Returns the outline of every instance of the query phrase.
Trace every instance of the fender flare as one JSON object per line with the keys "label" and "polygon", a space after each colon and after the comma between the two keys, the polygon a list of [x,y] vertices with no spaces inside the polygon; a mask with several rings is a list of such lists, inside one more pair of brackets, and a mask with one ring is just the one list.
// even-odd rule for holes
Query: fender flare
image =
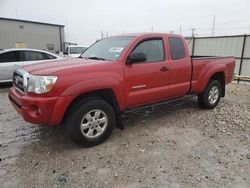
{"label": "fender flare", "polygon": [[125,95],[121,88],[122,82],[121,84],[120,80],[113,78],[95,78],[97,79],[93,79],[85,80],[83,81],[73,85],[65,90],[62,94],[61,96],[72,96],[77,97],[85,93],[86,93],[103,89],[111,89],[113,92],[115,96],[120,109],[123,109],[125,106]]}
{"label": "fender flare", "polygon": [[203,92],[207,85],[211,77],[217,73],[222,72],[223,72],[224,76],[225,74],[225,70],[226,66],[223,64],[219,64],[215,65],[207,69],[205,68],[202,70],[199,76],[199,81],[198,85],[200,86],[198,90],[198,92]]}

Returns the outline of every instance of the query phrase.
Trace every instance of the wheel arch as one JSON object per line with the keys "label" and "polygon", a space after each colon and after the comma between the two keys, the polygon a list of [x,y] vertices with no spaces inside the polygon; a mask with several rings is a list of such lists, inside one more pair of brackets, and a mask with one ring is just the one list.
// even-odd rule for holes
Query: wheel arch
{"label": "wheel arch", "polygon": [[203,79],[201,81],[199,85],[200,85],[199,93],[202,93],[205,89],[211,80],[217,80],[221,83],[222,91],[222,97],[226,96],[225,95],[225,74],[224,69],[225,71],[225,66],[223,65],[218,64],[218,65],[212,67],[206,71],[205,75],[203,75],[203,77],[201,73],[200,78],[202,77]]}
{"label": "wheel arch", "polygon": [[65,121],[67,116],[70,112],[72,109],[74,105],[76,105],[79,100],[84,100],[82,99],[90,100],[97,99],[101,99],[109,103],[113,108],[116,114],[117,123],[117,127],[123,129],[124,126],[123,125],[121,117],[121,112],[117,98],[114,91],[112,89],[108,88],[102,88],[104,89],[99,89],[82,93],[77,96],[72,100],[64,114],[63,119],[63,124]]}
{"label": "wheel arch", "polygon": [[221,72],[217,72],[210,77],[209,81],[214,80],[218,80],[221,84],[222,91],[221,96],[222,97],[226,96],[225,95],[225,75],[223,71],[219,71]]}

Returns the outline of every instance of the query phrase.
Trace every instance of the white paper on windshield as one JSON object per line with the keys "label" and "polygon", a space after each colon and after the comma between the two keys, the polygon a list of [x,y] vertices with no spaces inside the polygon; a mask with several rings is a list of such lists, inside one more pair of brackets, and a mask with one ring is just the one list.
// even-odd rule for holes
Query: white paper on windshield
{"label": "white paper on windshield", "polygon": [[120,52],[123,50],[123,47],[111,47],[109,50],[109,52],[119,53]]}

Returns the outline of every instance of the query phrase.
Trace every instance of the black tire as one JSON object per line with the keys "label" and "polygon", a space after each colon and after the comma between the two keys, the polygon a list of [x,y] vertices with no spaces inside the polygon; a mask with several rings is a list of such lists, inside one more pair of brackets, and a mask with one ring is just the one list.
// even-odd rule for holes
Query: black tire
{"label": "black tire", "polygon": [[[66,117],[65,128],[65,132],[68,137],[76,143],[85,147],[88,147],[100,144],[104,142],[110,135],[111,134],[116,123],[116,119],[114,110],[110,104],[105,101],[101,99],[95,98],[87,98],[76,102],[71,108],[69,112]],[[83,132],[82,134],[81,126],[83,119],[89,112],[93,111],[94,110],[98,110],[103,111],[107,118],[107,123],[103,132],[99,136],[92,138],[87,137],[88,135],[85,136]],[[94,128],[89,128],[92,129]]]}
{"label": "black tire", "polygon": [[[221,82],[220,82],[217,80],[210,80],[206,88],[203,92],[204,93],[198,94],[198,100],[199,106],[205,109],[212,109],[216,107],[220,100],[222,93],[222,89]],[[217,100],[213,100],[216,102],[211,102],[211,100],[209,100],[209,93],[212,88],[217,88],[218,90],[218,98],[216,97],[215,99]]]}

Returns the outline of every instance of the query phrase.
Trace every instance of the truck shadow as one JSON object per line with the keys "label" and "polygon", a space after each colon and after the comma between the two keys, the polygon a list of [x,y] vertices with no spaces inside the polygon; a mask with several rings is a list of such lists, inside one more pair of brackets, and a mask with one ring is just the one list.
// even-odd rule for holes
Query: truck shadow
{"label": "truck shadow", "polygon": [[[124,130],[121,130],[116,128],[111,136],[103,145],[117,142],[119,140],[127,134],[132,134],[133,138],[134,131],[143,128],[150,128],[155,121],[159,119],[167,119],[171,117],[176,116],[176,118],[184,118],[189,116],[189,113],[193,113],[198,110],[200,110],[197,103],[196,98],[191,99],[186,99],[183,104],[175,106],[163,104],[158,106],[153,109],[153,111],[148,109],[126,113],[127,114],[123,114]],[[57,152],[68,150],[82,149],[82,147],[73,143],[70,139],[66,137],[63,126],[56,127],[41,127],[33,132],[37,137],[38,142],[31,143],[30,148],[35,147],[39,145],[39,149],[40,148],[42,152],[44,147],[51,151],[59,151]],[[37,148],[33,148],[33,151],[37,151]],[[189,112],[187,113],[181,113],[183,112]],[[153,125],[156,128],[157,125]],[[147,122],[150,121],[150,123]]]}

